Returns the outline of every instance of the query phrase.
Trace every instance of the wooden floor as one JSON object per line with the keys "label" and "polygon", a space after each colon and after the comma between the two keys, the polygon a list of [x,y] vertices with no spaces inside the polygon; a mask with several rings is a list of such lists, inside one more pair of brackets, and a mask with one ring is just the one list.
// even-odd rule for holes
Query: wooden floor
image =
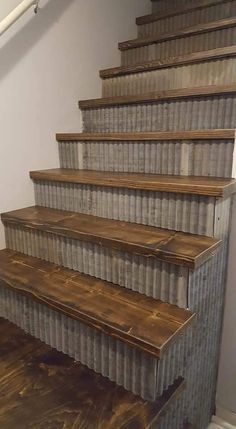
{"label": "wooden floor", "polygon": [[184,384],[181,380],[177,381],[175,386],[171,388],[155,403],[148,403],[121,388],[77,363],[70,358],[54,350],[26,334],[21,330],[8,322],[0,318],[0,429],[149,429],[154,422],[158,423],[160,415],[165,409],[182,391]]}

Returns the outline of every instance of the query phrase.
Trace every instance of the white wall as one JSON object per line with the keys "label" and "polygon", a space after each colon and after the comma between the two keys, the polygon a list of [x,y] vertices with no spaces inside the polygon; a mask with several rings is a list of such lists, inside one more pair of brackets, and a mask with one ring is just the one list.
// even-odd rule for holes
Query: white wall
{"label": "white wall", "polygon": [[[34,204],[33,187],[28,175],[29,170],[57,167],[58,163],[57,146],[54,137],[56,132],[81,131],[81,117],[77,105],[79,99],[97,97],[101,96],[101,83],[98,75],[99,69],[120,64],[120,57],[116,42],[130,38],[136,37],[135,17],[151,12],[151,0],[40,0],[41,9],[36,17],[31,10],[0,39],[0,185],[0,213]],[[18,4],[22,0],[0,0],[0,20]],[[0,225],[0,248],[4,247],[3,229]]]}

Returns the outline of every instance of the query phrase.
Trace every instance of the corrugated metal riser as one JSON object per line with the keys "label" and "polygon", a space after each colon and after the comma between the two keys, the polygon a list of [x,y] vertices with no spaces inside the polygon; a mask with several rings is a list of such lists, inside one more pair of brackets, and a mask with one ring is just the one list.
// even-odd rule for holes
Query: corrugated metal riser
{"label": "corrugated metal riser", "polygon": [[217,30],[195,35],[191,35],[187,37],[164,41],[153,44],[125,50],[121,52],[121,64],[125,66],[128,65],[146,62],[156,60],[163,60],[172,57],[177,57],[181,55],[218,48],[233,45],[236,39],[236,27],[231,27],[229,28]]}
{"label": "corrugated metal riser", "polygon": [[236,108],[236,99],[235,95],[220,95],[222,96],[200,97],[188,99],[165,101],[161,101],[150,104],[127,105],[83,110],[84,132],[106,132],[123,132],[156,131],[170,131],[185,130],[231,128],[235,128]]}
{"label": "corrugated metal riser", "polygon": [[[146,24],[140,25],[138,27],[138,34],[140,38],[145,37],[151,36],[164,33],[168,33],[182,28],[196,25],[200,23],[205,23],[234,16],[236,13],[236,1],[229,1],[225,3],[207,7],[201,9],[183,13],[180,15],[164,18],[157,21]],[[179,7],[179,0],[171,0],[171,8]],[[154,6],[156,6],[156,11],[160,11],[157,5],[157,2],[153,2]]]}
{"label": "corrugated metal riser", "polygon": [[187,284],[188,270],[187,268],[163,262],[155,258],[146,258],[142,256],[103,247],[97,244],[83,242],[62,237],[52,234],[30,230],[23,229],[19,227],[6,226],[6,244],[8,248],[75,270],[119,285],[161,300],[169,302],[183,307],[187,307]]}
{"label": "corrugated metal riser", "polygon": [[156,358],[129,346],[111,337],[46,307],[2,286],[0,286],[0,314],[32,335],[49,345],[66,354],[113,381],[147,400],[153,401],[158,396],[182,374],[184,356],[188,341],[189,333],[187,332],[164,354],[160,362]]}
{"label": "corrugated metal riser", "polygon": [[236,58],[226,58],[228,59],[223,59],[181,66],[162,69],[146,72],[126,75],[103,80],[103,97],[109,97],[127,95],[136,95],[154,91],[199,87],[210,85],[224,85],[233,83],[236,79]]}
{"label": "corrugated metal riser", "polygon": [[35,181],[35,191],[36,205],[57,209],[77,212],[100,217],[125,221],[192,233],[212,236],[213,232],[215,211],[215,198],[211,197],[182,194],[174,194],[166,192],[158,192],[106,187],[55,182]]}
{"label": "corrugated metal riser", "polygon": [[190,7],[195,5],[196,0],[152,0],[152,5],[153,11],[163,12],[172,8],[174,9],[182,7]]}
{"label": "corrugated metal riser", "polygon": [[208,176],[229,178],[232,174],[232,166],[234,146],[234,140],[212,140],[206,141],[197,140],[195,141],[163,141],[131,142],[133,141],[121,142],[116,141],[110,142],[59,142],[59,155],[61,168],[82,169],[102,171],[125,172],[180,175]]}

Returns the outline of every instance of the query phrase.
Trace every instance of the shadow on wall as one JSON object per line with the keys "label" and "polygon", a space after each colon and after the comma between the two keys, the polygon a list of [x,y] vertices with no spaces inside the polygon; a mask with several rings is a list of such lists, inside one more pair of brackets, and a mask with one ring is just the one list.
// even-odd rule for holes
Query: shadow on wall
{"label": "shadow on wall", "polygon": [[49,0],[47,4],[39,9],[39,13],[35,16],[25,25],[8,41],[0,49],[0,61],[1,65],[0,70],[0,82],[14,67],[33,47],[50,28],[55,21],[59,19],[64,12],[75,0]]}

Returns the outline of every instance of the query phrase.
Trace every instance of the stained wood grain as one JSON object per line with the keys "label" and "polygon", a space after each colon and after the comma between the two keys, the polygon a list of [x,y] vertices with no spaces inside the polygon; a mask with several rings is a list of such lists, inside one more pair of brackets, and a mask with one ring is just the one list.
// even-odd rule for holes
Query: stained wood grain
{"label": "stained wood grain", "polygon": [[214,49],[206,51],[194,52],[190,54],[182,55],[176,57],[172,57],[164,60],[157,60],[128,66],[124,66],[107,69],[100,71],[100,78],[105,79],[112,78],[125,75],[144,72],[161,69],[173,67],[198,63],[223,58],[228,58],[236,56],[236,45],[227,47]]}
{"label": "stained wood grain", "polygon": [[57,133],[56,138],[58,142],[75,141],[97,141],[95,142],[104,141],[135,141],[139,142],[146,141],[162,141],[171,140],[175,141],[184,140],[208,140],[215,139],[213,140],[227,139],[231,140],[235,138],[235,129],[211,129],[209,130],[199,130],[181,131],[177,131],[149,132],[115,133]]}
{"label": "stained wood grain", "polygon": [[21,330],[8,322],[0,318],[0,428],[6,429],[150,429],[153,423],[158,424],[162,415],[179,395],[184,391],[184,381],[180,379],[154,403],[149,403],[117,386],[113,383],[83,366],[65,355],[54,350],[26,334]]}
{"label": "stained wood grain", "polygon": [[7,225],[17,225],[30,230],[44,231],[49,233],[93,243],[119,250],[127,251],[147,257],[156,257],[161,260],[171,263],[179,265],[187,266],[193,269],[198,267],[211,257],[219,246],[220,240],[209,237],[184,233],[147,226],[131,223],[101,218],[89,215],[40,207],[31,207],[6,213],[1,216],[3,223]]}
{"label": "stained wood grain", "polygon": [[191,312],[177,307],[118,286],[65,268],[8,250],[2,250],[0,254],[0,284],[14,290],[55,310],[124,342],[140,350],[159,358],[162,354],[178,337],[193,320],[194,316]]}
{"label": "stained wood grain", "polygon": [[165,18],[179,15],[183,14],[187,12],[195,11],[201,9],[207,8],[207,7],[216,5],[220,3],[226,3],[230,1],[231,0],[196,0],[195,5],[193,6],[188,7],[188,6],[172,9],[174,8],[172,8],[163,12],[159,13],[158,12],[139,17],[136,20],[137,25],[141,25],[157,21],[157,20]]}
{"label": "stained wood grain", "polygon": [[186,27],[169,33],[164,33],[162,34],[144,38],[139,38],[122,42],[120,42],[118,46],[121,51],[150,45],[150,44],[162,42],[166,41],[195,35],[199,34],[203,34],[208,32],[227,28],[232,27],[236,25],[236,17],[222,19],[207,23],[201,23],[190,27]]}
{"label": "stained wood grain", "polygon": [[159,91],[143,94],[131,96],[121,96],[104,98],[85,100],[79,101],[79,107],[82,109],[101,108],[119,105],[142,104],[153,103],[157,101],[178,99],[187,98],[193,98],[197,97],[218,95],[229,94],[234,94],[236,91],[236,82],[229,85],[212,85],[201,87],[188,88],[168,90]]}
{"label": "stained wood grain", "polygon": [[64,182],[68,183],[87,184],[98,186],[145,190],[176,193],[191,194],[220,197],[227,197],[236,192],[236,180],[232,179],[226,179],[209,177],[187,176],[179,176],[133,173],[109,172],[86,170],[60,169],[52,169],[48,170],[34,171],[30,172],[30,176],[33,180],[50,181]]}

